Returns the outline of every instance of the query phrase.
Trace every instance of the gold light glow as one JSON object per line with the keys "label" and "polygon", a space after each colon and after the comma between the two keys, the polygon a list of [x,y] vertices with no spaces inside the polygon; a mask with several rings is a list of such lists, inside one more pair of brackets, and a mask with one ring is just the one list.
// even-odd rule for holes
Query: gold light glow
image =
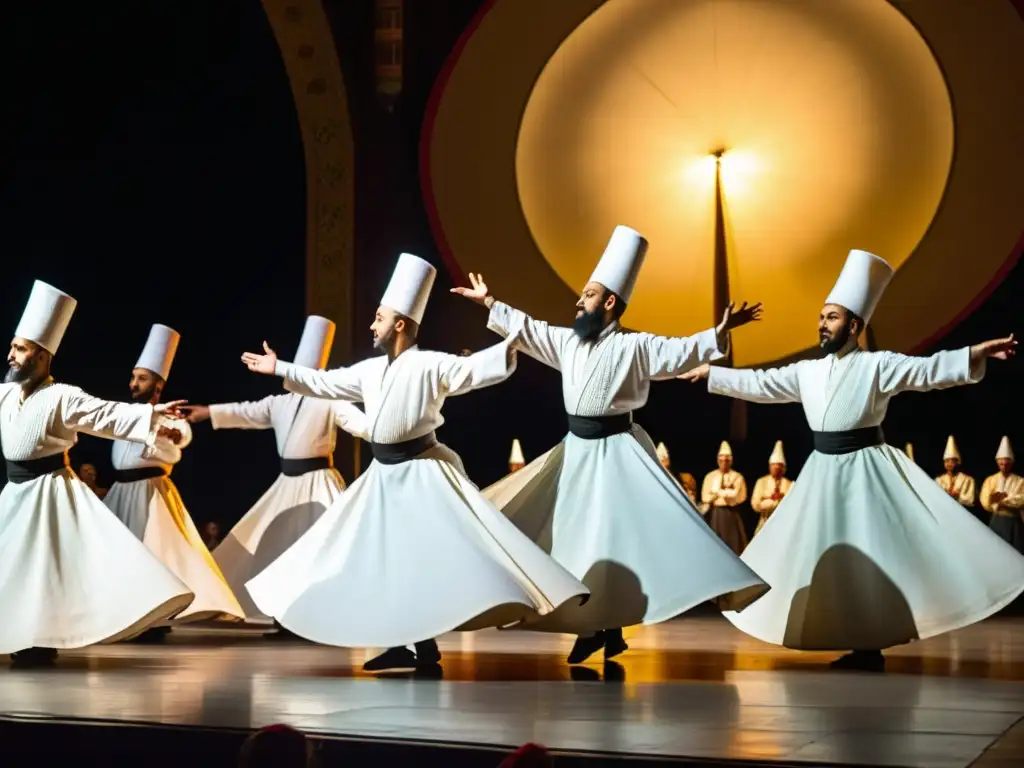
{"label": "gold light glow", "polygon": [[722,149],[721,186],[730,296],[767,303],[765,320],[733,338],[736,365],[762,365],[814,349],[814,319],[850,247],[872,249],[900,267],[871,323],[877,346],[912,353],[934,343],[994,285],[1024,245],[1024,163],[1019,127],[1024,121],[1024,73],[1014,64],[1024,44],[1023,18],[1011,0],[968,3],[909,0],[714,0],[492,0],[470,26],[437,84],[424,121],[420,177],[437,245],[453,273],[483,272],[496,296],[556,324],[571,322],[575,300],[616,223],[636,227],[651,239],[650,253],[625,321],[628,326],[665,333],[690,333],[713,322],[715,223],[713,150]]}
{"label": "gold light glow", "polygon": [[[534,240],[559,277],[571,288],[583,286],[615,224],[627,224],[645,234],[652,244],[628,311],[629,326],[667,334],[689,334],[713,324],[715,148],[721,147],[720,178],[724,206],[731,299],[766,302],[769,320],[736,336],[733,359],[738,366],[786,356],[813,344],[814,319],[850,248],[873,250],[899,268],[923,237],[943,196],[953,152],[953,114],[943,77],[929,50],[910,23],[885,0],[815,3],[780,3],[773,0],[609,0],[573,31],[544,68],[529,98],[520,128],[515,162],[519,199]],[[783,302],[786,312],[771,312]]]}

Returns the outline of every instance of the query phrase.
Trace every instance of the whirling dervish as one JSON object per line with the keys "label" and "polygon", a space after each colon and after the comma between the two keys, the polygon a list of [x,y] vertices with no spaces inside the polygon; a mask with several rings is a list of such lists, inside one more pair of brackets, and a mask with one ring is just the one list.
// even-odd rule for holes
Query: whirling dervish
{"label": "whirling dervish", "polygon": [[816,446],[790,491],[741,557],[773,585],[771,592],[743,613],[725,613],[734,626],[761,640],[795,649],[852,651],[832,664],[840,668],[884,670],[883,649],[968,626],[1002,609],[1024,590],[1024,558],[952,499],[907,454],[886,444],[881,427],[890,399],[901,392],[933,390],[982,381],[988,359],[1007,359],[1017,348],[1013,336],[924,357],[861,349],[858,342],[892,276],[894,270],[882,259],[866,251],[852,250],[819,316],[818,331],[823,357],[768,370],[738,370],[704,365],[683,377],[691,381],[707,378],[709,392],[761,403],[801,402]]}
{"label": "whirling dervish", "polygon": [[[249,595],[245,584],[260,573],[303,536],[345,490],[344,480],[332,462],[338,428],[368,440],[366,415],[353,403],[308,397],[292,392],[269,395],[259,401],[187,406],[188,418],[192,424],[209,419],[214,430],[233,429],[274,430],[281,472],[263,495],[230,531],[212,554],[245,611],[247,620],[266,623],[270,618],[261,613]],[[307,317],[295,356],[295,365],[319,370],[326,369],[337,327],[331,320],[316,315]]]}
{"label": "whirling dervish", "polygon": [[51,663],[58,650],[130,638],[186,609],[194,595],[123,526],[69,467],[67,451],[76,444],[78,432],[136,442],[152,448],[158,437],[169,436],[162,417],[176,417],[182,401],[156,405],[119,403],[100,400],[71,385],[54,382],[50,367],[78,302],[49,284],[36,281],[10,346],[7,375],[0,389],[0,435],[8,481],[0,494],[0,605],[4,614],[0,626],[0,653],[10,653],[17,664]]}
{"label": "whirling dervish", "polygon": [[247,585],[256,606],[296,634],[316,642],[347,647],[388,647],[387,651],[366,664],[367,671],[435,665],[441,657],[434,636],[453,630],[468,630],[512,624],[553,611],[565,602],[584,600],[589,590],[515,528],[468,480],[458,454],[436,440],[435,430],[444,423],[440,410],[447,398],[502,382],[515,370],[514,334],[508,340],[466,357],[418,349],[417,340],[436,270],[421,258],[402,254],[370,328],[380,355],[351,366],[323,372],[281,361],[265,343],[265,354],[246,353],[241,360],[254,372],[284,377],[288,388],[309,396],[364,402],[375,460],[299,541]]}
{"label": "whirling dervish", "polygon": [[[103,501],[138,539],[194,593],[195,598],[189,608],[175,617],[174,623],[191,622],[222,618],[236,620],[244,618],[243,611],[208,550],[170,476],[173,467],[181,460],[182,450],[191,443],[192,432],[186,419],[164,422],[170,436],[158,438],[152,447],[124,440],[116,440],[112,447],[112,463],[116,480]],[[133,370],[129,386],[133,402],[155,404],[160,402],[180,341],[180,334],[166,325],[154,324]],[[154,634],[167,631],[169,627],[151,629]]]}
{"label": "whirling dervish", "polygon": [[619,225],[577,303],[573,328],[551,326],[494,299],[482,276],[470,274],[472,286],[452,289],[489,309],[488,327],[525,353],[560,372],[570,432],[557,446],[485,492],[517,527],[591,589],[591,597],[583,607],[569,603],[553,613],[528,622],[524,628],[578,635],[567,662],[577,664],[603,648],[606,661],[626,650],[622,627],[662,622],[704,602],[715,599],[723,607],[742,609],[769,587],[714,535],[677,481],[662,467],[651,439],[631,416],[647,402],[651,380],[671,379],[697,365],[726,355],[731,330],[759,318],[760,307],[727,308],[719,326],[690,337],[674,338],[625,331],[620,325],[649,245],[635,230]]}

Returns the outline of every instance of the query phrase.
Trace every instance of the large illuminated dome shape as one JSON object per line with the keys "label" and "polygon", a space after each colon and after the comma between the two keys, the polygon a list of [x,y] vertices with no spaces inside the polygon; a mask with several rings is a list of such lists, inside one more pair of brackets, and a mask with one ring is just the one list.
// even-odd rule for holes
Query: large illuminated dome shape
{"label": "large illuminated dome shape", "polygon": [[666,334],[688,334],[715,322],[715,151],[719,152],[729,292],[732,299],[766,301],[766,321],[736,337],[734,364],[751,365],[786,359],[814,345],[816,315],[850,248],[873,250],[899,269],[873,325],[879,345],[908,350],[927,341],[959,317],[998,277],[1017,251],[1024,222],[1024,154],[1015,127],[1024,124],[1024,78],[1013,51],[1024,50],[1024,23],[1010,0],[966,4],[843,0],[799,3],[755,0],[493,0],[468,30],[435,91],[423,139],[423,183],[438,241],[456,271],[482,271],[497,294],[553,321],[564,321],[615,224],[628,224],[648,237],[652,245],[626,318],[629,326]]}

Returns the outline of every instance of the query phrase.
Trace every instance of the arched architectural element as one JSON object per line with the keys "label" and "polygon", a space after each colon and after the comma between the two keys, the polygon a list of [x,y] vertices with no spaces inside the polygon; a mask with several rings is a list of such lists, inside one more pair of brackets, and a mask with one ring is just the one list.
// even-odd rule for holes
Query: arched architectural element
{"label": "arched architectural element", "polygon": [[[292,91],[303,142],[306,172],[307,235],[306,244],[306,311],[330,318],[337,324],[337,331],[331,358],[332,366],[351,359],[353,344],[352,312],[354,291],[354,143],[346,89],[331,30],[321,0],[263,0],[263,6],[279,46]],[[360,473],[359,441],[342,439],[338,442],[339,464],[353,467],[355,477]]]}
{"label": "arched architectural element", "polygon": [[263,5],[278,43],[291,86],[304,147],[307,192],[306,299],[307,313],[324,315],[336,322],[338,328],[331,361],[349,360],[352,350],[352,328],[351,311],[354,288],[354,144],[346,90],[329,23],[320,0],[263,0]]}

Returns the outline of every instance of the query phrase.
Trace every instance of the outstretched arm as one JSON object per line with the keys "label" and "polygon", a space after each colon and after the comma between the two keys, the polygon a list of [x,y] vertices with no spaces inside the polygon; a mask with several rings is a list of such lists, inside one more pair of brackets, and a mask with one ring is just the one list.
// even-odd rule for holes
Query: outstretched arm
{"label": "outstretched arm", "polygon": [[95,436],[153,445],[157,437],[168,433],[167,428],[161,424],[163,416],[176,417],[180,415],[180,409],[185,401],[175,401],[157,406],[106,401],[92,396],[77,388],[68,388],[62,396],[58,417],[66,430],[88,433]]}
{"label": "outstretched arm", "polygon": [[471,391],[500,383],[510,377],[517,367],[516,352],[513,341],[506,340],[472,355],[462,356],[443,354],[438,356],[438,361],[435,369],[436,385],[449,396],[461,395]]}
{"label": "outstretched arm", "polygon": [[642,363],[651,379],[660,380],[675,378],[702,364],[724,358],[729,350],[731,330],[751,322],[760,321],[763,306],[759,303],[749,307],[745,301],[739,309],[733,304],[728,305],[718,326],[689,337],[666,337],[649,334],[642,334],[639,348],[643,357]]}
{"label": "outstretched arm", "polygon": [[942,351],[926,357],[917,357],[888,352],[883,352],[879,368],[879,387],[883,393],[892,394],[908,391],[920,392],[979,382],[985,375],[988,358],[1004,360],[1015,355],[1017,343],[1012,334],[1007,338],[991,340],[968,348],[949,351]]}
{"label": "outstretched arm", "polygon": [[560,371],[562,356],[573,336],[573,331],[569,328],[552,326],[543,321],[535,320],[525,313],[495,300],[480,275],[469,273],[472,288],[456,287],[452,292],[468,298],[490,310],[487,327],[504,338],[517,333],[515,345],[517,349],[545,364]]}
{"label": "outstretched arm", "polygon": [[242,362],[252,371],[266,375],[275,375],[284,379],[287,390],[306,396],[355,402],[363,402],[360,373],[357,366],[323,371],[303,367],[278,360],[277,355],[264,340],[264,354],[245,352],[242,356]]}
{"label": "outstretched arm", "polygon": [[196,423],[210,419],[213,429],[268,429],[272,427],[272,418],[273,404],[279,395],[270,395],[260,400],[217,404],[206,406],[189,406],[188,420],[192,423]]}
{"label": "outstretched arm", "polygon": [[800,396],[798,368],[800,362],[779,368],[767,369],[732,369],[704,364],[678,378],[693,382],[708,379],[708,392],[759,403],[777,403],[800,402]]}

